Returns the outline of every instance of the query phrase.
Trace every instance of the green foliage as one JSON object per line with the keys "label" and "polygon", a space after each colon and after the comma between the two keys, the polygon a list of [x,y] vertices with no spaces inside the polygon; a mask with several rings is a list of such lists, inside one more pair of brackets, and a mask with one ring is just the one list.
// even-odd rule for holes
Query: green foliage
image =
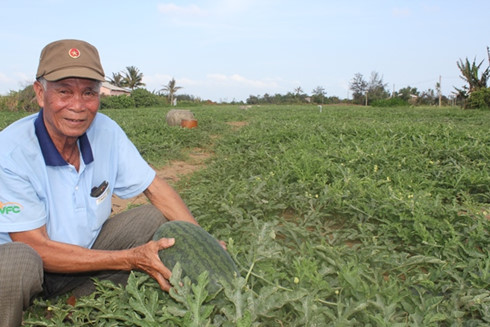
{"label": "green foliage", "polygon": [[377,72],[373,71],[371,74],[369,82],[365,81],[363,75],[359,73],[356,73],[350,83],[349,89],[352,91],[353,103],[358,104],[371,104],[374,102],[388,98],[389,93],[386,89],[387,84],[383,82],[383,78]]}
{"label": "green foliage", "polygon": [[[273,95],[265,94],[263,96],[257,95],[258,96],[251,95],[247,98],[246,103],[252,105],[272,104],[281,105],[286,105],[284,104],[293,105],[304,104],[309,102],[319,104],[337,104],[343,102],[337,97],[326,97],[325,94],[319,94],[315,93],[313,96],[309,97],[305,94],[296,94],[289,91],[286,95],[278,94]],[[322,91],[317,89],[313,92],[320,92]],[[309,99],[307,102],[307,97]]]}
{"label": "green foliage", "polygon": [[467,104],[467,108],[472,109],[486,109],[486,110],[490,109],[490,88],[482,88],[480,89],[472,92],[469,97]]}
{"label": "green foliage", "polygon": [[[461,73],[460,77],[467,82],[468,85],[466,87],[469,92],[470,93],[487,87],[487,82],[490,76],[490,65],[484,70],[480,70],[482,65],[484,61],[482,60],[478,65],[476,62],[476,57],[471,64],[467,57],[465,61],[461,59],[456,63]],[[490,52],[489,54],[489,62],[490,60]]]}
{"label": "green foliage", "polygon": [[0,109],[0,131],[5,128],[9,125],[17,120],[29,115],[33,114],[32,112],[14,111],[1,111]]}
{"label": "green foliage", "polygon": [[138,88],[138,89],[133,90],[131,94],[131,97],[134,101],[134,103],[137,108],[142,107],[152,107],[160,105],[163,105],[165,102],[164,98],[152,93],[147,90],[142,88]]}
{"label": "green foliage", "polygon": [[403,88],[402,88],[396,92],[395,92],[394,96],[399,97],[408,103],[411,98],[411,96],[419,96],[419,91],[414,87],[408,86]]}
{"label": "green foliage", "polygon": [[176,82],[174,78],[172,78],[168,83],[167,85],[163,85],[165,86],[160,90],[162,91],[167,95],[168,101],[170,105],[173,105],[174,101],[175,94],[178,90],[184,88],[176,85]]}
{"label": "green foliage", "polygon": [[391,97],[393,98],[386,99],[382,99],[374,101],[370,104],[374,107],[398,107],[409,106],[409,102],[404,100],[404,99],[396,97]]}
{"label": "green foliage", "polygon": [[[137,88],[131,92],[130,96],[125,95],[111,96],[105,96],[101,97],[101,109],[114,109],[139,108],[144,108],[160,106],[168,106],[165,97],[160,96],[149,91],[143,88]],[[196,104],[187,102],[187,106]],[[186,106],[186,101],[180,104]]]}
{"label": "green foliage", "polygon": [[126,95],[120,95],[116,96],[102,96],[100,102],[100,108],[103,109],[118,109],[131,108],[135,107],[135,103],[134,98],[131,97]]}
{"label": "green foliage", "polygon": [[386,90],[387,84],[383,82],[383,78],[379,74],[379,73],[373,71],[371,74],[370,80],[367,87],[368,99],[368,104],[371,104],[372,102],[385,99],[389,97],[389,92]]}
{"label": "green foliage", "polygon": [[[160,291],[156,282],[141,273],[133,273],[126,288],[99,281],[96,294],[79,299],[75,307],[68,306],[63,299],[53,302],[37,300],[25,315],[27,326],[127,326],[484,326],[490,324],[490,146],[487,123],[490,119],[490,110],[467,111],[455,109],[404,108],[326,107],[321,113],[313,106],[264,106],[245,111],[234,107],[210,106],[192,108],[200,128],[189,130],[165,127],[163,108],[112,110],[104,111],[119,122],[146,158],[152,162],[164,162],[174,155],[196,147],[207,148],[214,154],[205,168],[175,185],[202,226],[216,237],[227,241],[229,251],[239,269],[241,275],[214,297],[206,292],[207,275],[203,274],[194,285],[182,278],[178,269],[174,268],[171,282],[175,288],[170,295]],[[236,129],[225,123],[232,121],[247,121],[248,125]]]}
{"label": "green foliage", "polygon": [[193,109],[196,118],[199,122],[199,128],[187,129],[168,126],[166,119],[166,115],[170,108],[147,108],[143,110],[139,109],[117,110],[104,110],[103,113],[116,120],[136,146],[140,152],[149,163],[157,167],[167,164],[169,160],[181,160],[186,158],[185,149],[202,148],[206,148],[210,146],[213,135],[222,131],[226,128],[224,122],[216,121],[213,116],[208,115],[202,116],[207,111]]}
{"label": "green foliage", "polygon": [[38,110],[39,106],[37,102],[35,93],[32,85],[27,85],[24,89],[17,91],[11,91],[8,95],[4,96],[0,96],[0,110],[13,111],[20,111],[33,112]]}
{"label": "green foliage", "polygon": [[121,86],[131,88],[129,89],[133,90],[138,87],[145,86],[145,83],[142,82],[143,78],[143,73],[141,73],[137,67],[133,66],[127,66],[125,71],[119,74],[122,76],[117,77],[113,75],[115,79],[122,78],[120,81]]}
{"label": "green foliage", "polygon": [[365,104],[366,100],[365,99],[365,94],[368,89],[368,82],[364,80],[364,76],[360,73],[356,73],[353,78],[350,82],[349,89],[352,91],[353,103],[358,104]]}

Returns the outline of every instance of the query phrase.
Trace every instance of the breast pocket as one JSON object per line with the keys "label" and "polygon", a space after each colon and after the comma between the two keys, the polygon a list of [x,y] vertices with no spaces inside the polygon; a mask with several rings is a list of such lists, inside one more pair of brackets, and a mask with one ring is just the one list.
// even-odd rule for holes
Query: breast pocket
{"label": "breast pocket", "polygon": [[101,194],[94,198],[92,199],[95,203],[95,212],[97,219],[97,227],[100,227],[107,219],[110,216],[112,204],[111,201],[111,195],[110,188],[106,187]]}

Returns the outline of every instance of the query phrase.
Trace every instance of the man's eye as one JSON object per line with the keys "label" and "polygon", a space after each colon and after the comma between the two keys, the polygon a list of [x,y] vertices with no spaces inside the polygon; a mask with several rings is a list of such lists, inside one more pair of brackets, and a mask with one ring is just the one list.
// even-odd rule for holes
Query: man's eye
{"label": "man's eye", "polygon": [[85,91],[83,95],[87,97],[93,97],[97,95],[97,93],[93,91]]}

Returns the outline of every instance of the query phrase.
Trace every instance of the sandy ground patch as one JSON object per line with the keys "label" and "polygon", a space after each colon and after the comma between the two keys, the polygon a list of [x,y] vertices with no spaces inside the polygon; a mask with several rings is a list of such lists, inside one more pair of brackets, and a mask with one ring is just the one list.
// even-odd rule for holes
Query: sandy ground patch
{"label": "sandy ground patch", "polygon": [[[160,169],[156,169],[157,175],[165,180],[171,185],[177,182],[183,176],[194,172],[204,167],[207,159],[212,156],[212,153],[207,152],[202,149],[196,148],[189,153],[189,159],[185,161],[172,161],[167,165]],[[131,206],[144,204],[148,202],[146,197],[142,194],[141,195],[128,199],[123,199],[113,196],[112,201],[112,216],[126,210]]]}

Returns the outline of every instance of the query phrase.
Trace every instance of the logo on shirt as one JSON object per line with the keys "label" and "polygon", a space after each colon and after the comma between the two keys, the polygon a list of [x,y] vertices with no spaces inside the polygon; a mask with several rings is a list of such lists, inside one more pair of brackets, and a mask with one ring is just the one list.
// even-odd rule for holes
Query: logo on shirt
{"label": "logo on shirt", "polygon": [[23,207],[21,204],[14,202],[8,202],[4,203],[0,202],[0,213],[1,215],[6,214],[11,214],[11,213],[15,214],[20,213]]}

